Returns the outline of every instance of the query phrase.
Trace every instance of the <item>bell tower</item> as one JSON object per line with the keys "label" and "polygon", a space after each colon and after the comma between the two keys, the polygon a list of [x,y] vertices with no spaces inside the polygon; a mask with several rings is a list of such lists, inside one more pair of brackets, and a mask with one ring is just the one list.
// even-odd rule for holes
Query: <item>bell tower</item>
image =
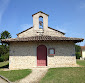
{"label": "bell tower", "polygon": [[33,27],[34,31],[36,31],[38,33],[43,32],[43,33],[48,30],[48,17],[49,15],[44,13],[41,11],[38,12],[32,15],[33,17]]}

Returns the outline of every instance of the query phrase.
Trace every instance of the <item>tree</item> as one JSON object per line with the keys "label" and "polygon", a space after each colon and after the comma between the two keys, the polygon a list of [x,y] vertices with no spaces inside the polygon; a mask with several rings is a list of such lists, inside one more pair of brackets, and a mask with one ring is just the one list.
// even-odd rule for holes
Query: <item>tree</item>
{"label": "tree", "polygon": [[[9,32],[5,30],[6,31],[4,31],[0,34],[1,38],[0,36],[0,41],[1,43],[1,39],[5,39],[10,38],[12,37],[10,33]],[[3,43],[2,44],[3,46]]]}
{"label": "tree", "polygon": [[[3,42],[1,46],[0,44],[0,62],[3,61],[5,61],[9,59],[9,45],[6,43],[3,44]],[[11,38],[11,34],[7,31],[6,30],[4,31],[0,34],[0,43],[2,38],[3,39]]]}
{"label": "tree", "polygon": [[5,32],[4,30],[1,34],[1,39],[4,39],[11,38],[11,34],[9,32],[5,30]]}
{"label": "tree", "polygon": [[81,55],[81,47],[79,45],[75,45],[75,51],[76,59],[80,59]]}

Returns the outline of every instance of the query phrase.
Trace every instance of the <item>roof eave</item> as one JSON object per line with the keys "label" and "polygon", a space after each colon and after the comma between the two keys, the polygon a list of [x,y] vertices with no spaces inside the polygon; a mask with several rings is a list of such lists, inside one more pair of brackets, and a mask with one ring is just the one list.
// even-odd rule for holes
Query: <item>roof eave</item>
{"label": "roof eave", "polygon": [[56,41],[54,42],[61,41],[69,41],[67,42],[71,41],[75,43],[78,43],[84,41],[82,40],[27,40],[23,41],[23,40],[18,41],[20,40],[15,41],[11,41],[7,40],[6,41],[2,40],[1,42],[5,43],[16,42],[33,42],[38,41],[36,42],[41,41],[46,41],[44,42],[49,41]]}

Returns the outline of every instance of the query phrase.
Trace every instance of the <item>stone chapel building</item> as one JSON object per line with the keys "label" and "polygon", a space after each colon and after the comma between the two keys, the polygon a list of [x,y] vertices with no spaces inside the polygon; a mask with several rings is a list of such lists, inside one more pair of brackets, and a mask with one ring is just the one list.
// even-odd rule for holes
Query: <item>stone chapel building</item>
{"label": "stone chapel building", "polygon": [[58,67],[63,66],[61,67],[67,66],[71,66],[76,64],[75,47],[75,43],[83,41],[83,39],[81,38],[77,38],[65,37],[65,33],[62,32],[58,30],[56,30],[50,27],[48,27],[48,17],[49,15],[45,13],[44,13],[41,11],[38,12],[32,15],[33,19],[33,27],[28,28],[28,29],[17,34],[17,38],[3,39],[2,40],[3,43],[8,43],[10,45],[9,58],[9,69],[24,69],[34,67],[43,67],[41,66],[50,67]]}

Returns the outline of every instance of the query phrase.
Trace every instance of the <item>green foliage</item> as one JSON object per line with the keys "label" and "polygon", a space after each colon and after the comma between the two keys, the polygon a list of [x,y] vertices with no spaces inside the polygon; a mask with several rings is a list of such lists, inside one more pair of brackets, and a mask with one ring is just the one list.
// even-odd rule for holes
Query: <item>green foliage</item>
{"label": "green foliage", "polygon": [[9,58],[9,46],[1,45],[0,46],[0,62],[5,61],[7,61]]}
{"label": "green foliage", "polygon": [[80,59],[81,55],[81,47],[79,45],[75,45],[75,51],[76,59]]}
{"label": "green foliage", "polygon": [[4,39],[11,38],[11,34],[9,32],[5,30],[5,32],[4,30],[1,34],[1,39]]}
{"label": "green foliage", "polygon": [[9,49],[9,46],[1,45],[0,46],[0,56],[5,54],[8,53]]}
{"label": "green foliage", "polygon": [[[3,46],[3,43],[1,41],[1,39],[5,39],[10,38],[12,37],[10,33],[9,32],[5,30],[6,31],[3,31],[0,35],[0,43],[2,43]],[[5,45],[7,45],[6,42]]]}
{"label": "green foliage", "polygon": [[81,51],[81,47],[79,45],[75,45],[75,50],[76,52],[80,52]]}
{"label": "green foliage", "polygon": [[[5,43],[2,43],[2,45],[0,45],[0,62],[5,61],[7,61],[9,57],[9,45]],[[2,38],[3,39],[11,38],[11,34],[7,31],[6,30],[4,31],[0,34],[0,43]]]}
{"label": "green foliage", "polygon": [[0,62],[3,62],[3,58],[1,56],[0,58]]}
{"label": "green foliage", "polygon": [[81,53],[79,52],[74,53],[76,54],[76,59],[80,59],[81,55]]}
{"label": "green foliage", "polygon": [[4,62],[5,61],[9,60],[9,53],[7,53],[1,56]]}

